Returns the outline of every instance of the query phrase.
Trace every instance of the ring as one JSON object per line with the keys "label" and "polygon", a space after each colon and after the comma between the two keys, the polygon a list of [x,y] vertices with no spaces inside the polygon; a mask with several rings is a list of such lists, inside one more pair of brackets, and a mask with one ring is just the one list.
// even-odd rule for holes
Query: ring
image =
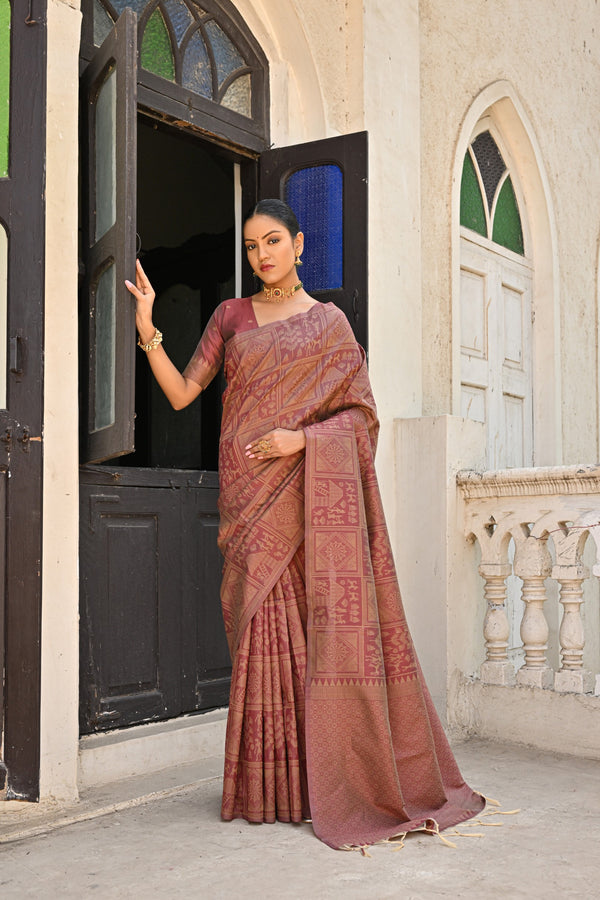
{"label": "ring", "polygon": [[271,449],[271,442],[266,439],[261,439],[257,444],[257,450],[268,453]]}

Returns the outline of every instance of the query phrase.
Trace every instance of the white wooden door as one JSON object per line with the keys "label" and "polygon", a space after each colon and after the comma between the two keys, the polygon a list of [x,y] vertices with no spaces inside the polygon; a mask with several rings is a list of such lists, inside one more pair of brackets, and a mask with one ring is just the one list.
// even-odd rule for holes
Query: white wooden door
{"label": "white wooden door", "polygon": [[533,465],[532,349],[531,267],[523,260],[484,239],[472,240],[463,236],[461,240],[461,415],[486,424],[487,440],[487,464],[490,469]]}

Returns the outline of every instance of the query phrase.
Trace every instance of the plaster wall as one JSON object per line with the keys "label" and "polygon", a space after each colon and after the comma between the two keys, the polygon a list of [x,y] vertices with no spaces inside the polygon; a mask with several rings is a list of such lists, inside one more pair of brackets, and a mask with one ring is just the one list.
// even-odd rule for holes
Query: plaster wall
{"label": "plaster wall", "polygon": [[384,506],[393,546],[397,552],[396,515],[399,498],[395,475],[393,419],[420,415],[422,390],[421,375],[421,345],[420,170],[419,13],[417,0],[404,0],[393,4],[377,0],[364,6],[364,127],[369,131],[369,219],[368,223],[369,293],[369,369],[381,424],[377,466]]}
{"label": "plaster wall", "polygon": [[45,345],[43,510],[41,726],[41,798],[72,799],[77,795],[79,624],[78,617],[78,411],[77,228],[78,192],[78,59],[81,16],[76,3],[60,0],[49,0],[47,8],[48,66],[47,91]]}
{"label": "plaster wall", "polygon": [[462,673],[474,674],[482,660],[482,627],[484,606],[474,556],[476,548],[465,540],[462,527],[462,504],[456,485],[456,473],[463,468],[478,468],[485,457],[484,425],[454,416],[399,418],[395,423],[397,473],[401,499],[397,519],[398,542],[396,554],[400,587],[408,623],[429,690],[442,720],[446,715],[447,674],[459,666]]}
{"label": "plaster wall", "polygon": [[273,146],[282,146],[362,129],[362,4],[357,0],[332,0],[327,4],[314,0],[292,0],[286,3],[274,3],[267,0],[234,0],[236,7],[260,44],[269,61],[271,100],[271,137]]}
{"label": "plaster wall", "polygon": [[561,0],[546,0],[524,4],[514,0],[464,0],[452,4],[439,0],[420,0],[421,108],[422,178],[423,330],[423,401],[425,414],[438,414],[452,410],[452,300],[453,290],[452,177],[456,170],[457,140],[466,115],[478,94],[498,80],[511,84],[536,135],[539,163],[547,177],[548,197],[557,237],[553,261],[534,259],[534,266],[549,265],[556,273],[555,290],[560,303],[557,326],[561,341],[550,345],[556,356],[562,390],[562,443],[544,463],[572,462],[598,458],[597,417],[597,298],[598,218],[600,195],[600,159],[597,153],[596,125],[600,115],[600,95],[596,89],[600,64],[600,31],[595,0],[583,0],[566,10]]}

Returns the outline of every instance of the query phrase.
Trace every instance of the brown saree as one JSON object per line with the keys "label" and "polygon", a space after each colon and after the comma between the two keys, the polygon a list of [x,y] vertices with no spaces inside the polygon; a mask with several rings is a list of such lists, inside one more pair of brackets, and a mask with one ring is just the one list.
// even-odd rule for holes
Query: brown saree
{"label": "brown saree", "polygon": [[[359,847],[435,822],[442,829],[470,818],[482,809],[485,801],[464,783],[422,678],[404,615],[374,469],[374,456],[378,426],[362,348],[358,347],[345,317],[333,304],[319,304],[284,321],[238,331],[224,342],[226,387],[220,447],[220,545],[224,558],[221,602],[234,666],[226,743],[222,815],[227,820],[241,815],[251,821],[297,821],[310,815],[316,835],[333,848]],[[252,439],[275,427],[306,430],[306,453],[272,460],[248,460],[243,448]],[[198,359],[187,367],[194,378]]]}

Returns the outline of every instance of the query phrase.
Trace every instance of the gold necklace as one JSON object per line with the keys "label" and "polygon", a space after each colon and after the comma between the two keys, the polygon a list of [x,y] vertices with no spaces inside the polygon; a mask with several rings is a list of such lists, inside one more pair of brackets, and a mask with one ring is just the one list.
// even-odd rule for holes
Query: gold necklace
{"label": "gold necklace", "polygon": [[300,280],[297,284],[289,288],[284,288],[276,287],[270,288],[263,284],[263,290],[266,301],[279,303],[292,296],[297,291],[302,288],[303,284]]}

